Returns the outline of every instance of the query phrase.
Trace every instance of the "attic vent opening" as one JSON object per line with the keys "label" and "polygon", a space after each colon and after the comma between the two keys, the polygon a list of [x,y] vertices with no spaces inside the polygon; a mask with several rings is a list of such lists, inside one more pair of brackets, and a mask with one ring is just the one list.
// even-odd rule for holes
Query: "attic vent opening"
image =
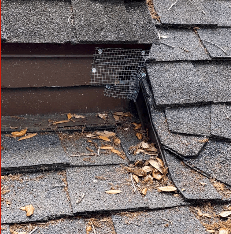
{"label": "attic vent opening", "polygon": [[129,99],[135,101],[137,98],[140,87],[139,83],[141,79],[146,77],[145,61],[150,51],[139,49],[132,49],[110,48],[96,48],[93,61],[92,68],[91,85],[105,85],[104,95],[109,97]]}

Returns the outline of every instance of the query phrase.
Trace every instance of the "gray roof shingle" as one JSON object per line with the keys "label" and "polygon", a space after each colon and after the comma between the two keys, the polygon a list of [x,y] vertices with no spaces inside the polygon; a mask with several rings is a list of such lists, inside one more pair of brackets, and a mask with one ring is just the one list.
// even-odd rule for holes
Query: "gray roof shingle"
{"label": "gray roof shingle", "polygon": [[46,1],[45,0],[39,1],[33,1],[33,3],[29,1],[13,0],[14,1],[4,0],[1,3],[2,15],[4,20],[7,37],[7,42],[34,43],[63,43],[69,41],[73,41],[74,35],[74,29],[71,23],[71,19],[72,15],[70,2],[62,0]]}
{"label": "gray roof shingle", "polygon": [[154,59],[157,61],[167,61],[188,60],[208,60],[210,59],[204,48],[201,43],[196,33],[191,29],[182,29],[168,28],[170,29],[162,28],[158,28],[157,30],[159,34],[160,41],[160,45],[153,44],[150,51],[149,59]]}
{"label": "gray roof shingle", "polygon": [[205,29],[200,29],[199,28],[198,33],[202,41],[208,52],[212,58],[231,58],[231,28],[221,28],[211,29],[207,28]]}

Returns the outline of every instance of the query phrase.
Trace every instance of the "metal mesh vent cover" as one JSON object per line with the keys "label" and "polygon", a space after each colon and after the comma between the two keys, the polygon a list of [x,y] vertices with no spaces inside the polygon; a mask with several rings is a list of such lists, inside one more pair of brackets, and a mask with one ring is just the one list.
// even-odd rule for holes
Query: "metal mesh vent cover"
{"label": "metal mesh vent cover", "polygon": [[125,98],[130,99],[135,101],[138,95],[139,89],[139,81],[141,78],[146,76],[146,71],[144,67],[145,63],[145,57],[148,56],[149,51],[147,51],[140,49],[131,49],[109,48],[104,49],[96,48],[93,61],[92,68],[91,85],[105,85],[105,90],[104,92],[105,96],[120,98]]}

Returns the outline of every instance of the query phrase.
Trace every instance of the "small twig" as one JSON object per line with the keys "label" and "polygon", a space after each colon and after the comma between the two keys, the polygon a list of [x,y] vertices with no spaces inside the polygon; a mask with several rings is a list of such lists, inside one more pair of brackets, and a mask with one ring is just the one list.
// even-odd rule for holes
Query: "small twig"
{"label": "small twig", "polygon": [[76,201],[76,204],[78,204],[82,201],[85,196],[85,193],[83,193],[80,199]]}
{"label": "small twig", "polygon": [[175,5],[177,4],[178,0],[177,0],[169,7],[168,11]]}
{"label": "small twig", "polygon": [[36,228],[29,233],[30,234],[34,233],[38,228],[37,226]]}
{"label": "small twig", "polygon": [[162,42],[159,42],[162,44],[169,47],[174,49],[175,47],[176,46],[172,46]]}
{"label": "small twig", "polygon": [[92,227],[94,234],[97,234],[92,221],[89,221]]}
{"label": "small twig", "polygon": [[98,154],[99,157],[100,155],[100,146],[98,149],[97,155]]}
{"label": "small twig", "polygon": [[201,40],[204,41],[213,45],[220,49],[227,55],[227,53],[223,48],[216,44],[206,40]]}
{"label": "small twig", "polygon": [[79,154],[73,155],[75,154],[69,156],[74,157],[88,156],[93,156],[96,154],[94,153],[81,153],[83,154]]}
{"label": "small twig", "polygon": [[172,226],[173,222],[167,219],[161,217],[161,219],[162,219],[168,222],[169,222]]}
{"label": "small twig", "polygon": [[132,174],[131,175],[131,180],[133,188],[134,194],[136,192],[136,188],[134,182]]}

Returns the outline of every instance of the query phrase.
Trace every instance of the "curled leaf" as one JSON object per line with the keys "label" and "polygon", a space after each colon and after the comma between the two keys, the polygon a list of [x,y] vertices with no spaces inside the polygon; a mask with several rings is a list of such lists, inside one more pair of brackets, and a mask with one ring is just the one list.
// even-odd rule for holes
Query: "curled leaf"
{"label": "curled leaf", "polygon": [[163,174],[163,170],[161,166],[158,161],[153,160],[149,160],[149,164]]}
{"label": "curled leaf", "polygon": [[231,211],[222,211],[219,215],[219,216],[224,218],[230,216],[231,215]]}
{"label": "curled leaf", "polygon": [[161,173],[155,172],[153,169],[152,177],[157,180],[160,181],[163,177],[164,176],[159,174]]}
{"label": "curled leaf", "polygon": [[19,132],[13,132],[10,134],[14,137],[20,137],[25,135],[27,131],[27,127],[26,129],[22,130]]}
{"label": "curled leaf", "polygon": [[136,133],[136,136],[140,141],[143,137],[141,133]]}
{"label": "curled leaf", "polygon": [[122,192],[121,190],[107,190],[109,191],[105,191],[105,193],[110,194],[118,194]]}
{"label": "curled leaf", "polygon": [[21,207],[20,210],[26,211],[26,214],[29,218],[29,216],[33,215],[34,211],[34,207],[31,205],[27,205],[29,206]]}
{"label": "curled leaf", "polygon": [[67,117],[69,121],[72,117],[72,114],[70,113],[69,114],[68,112]]}
{"label": "curled leaf", "polygon": [[153,169],[153,168],[149,166],[145,166],[141,169],[147,173],[152,171]]}
{"label": "curled leaf", "polygon": [[159,187],[157,188],[158,192],[173,192],[177,191],[177,188],[173,186],[167,186],[163,187]]}
{"label": "curled leaf", "polygon": [[140,144],[143,149],[148,149],[149,148],[149,144],[143,141],[140,143]]}
{"label": "curled leaf", "polygon": [[29,134],[28,134],[25,136],[18,139],[18,141],[19,141],[31,138],[37,135],[37,133],[31,133]]}

